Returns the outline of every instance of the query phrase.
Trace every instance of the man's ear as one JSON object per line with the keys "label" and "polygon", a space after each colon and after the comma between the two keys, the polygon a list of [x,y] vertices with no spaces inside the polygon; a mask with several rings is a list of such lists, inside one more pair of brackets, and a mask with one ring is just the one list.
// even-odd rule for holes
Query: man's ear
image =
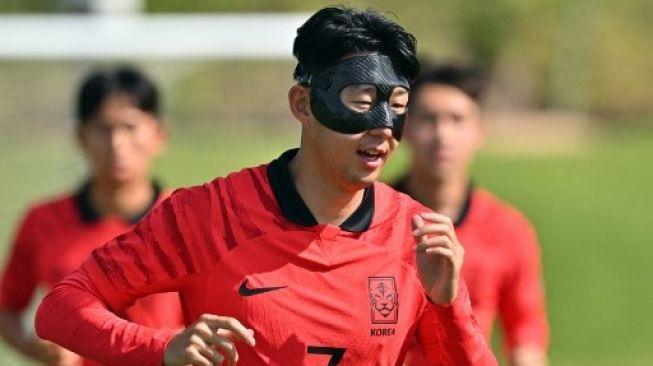
{"label": "man's ear", "polygon": [[291,112],[296,119],[303,125],[312,118],[312,112],[310,109],[310,88],[300,85],[295,85],[290,88],[288,95],[288,99]]}

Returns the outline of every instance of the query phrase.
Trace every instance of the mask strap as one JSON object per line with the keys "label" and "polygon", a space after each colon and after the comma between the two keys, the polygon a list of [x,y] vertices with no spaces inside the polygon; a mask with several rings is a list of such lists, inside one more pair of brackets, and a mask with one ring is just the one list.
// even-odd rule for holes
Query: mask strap
{"label": "mask strap", "polygon": [[313,76],[312,74],[308,75],[305,74],[297,79],[298,84],[307,86],[311,86],[311,83]]}

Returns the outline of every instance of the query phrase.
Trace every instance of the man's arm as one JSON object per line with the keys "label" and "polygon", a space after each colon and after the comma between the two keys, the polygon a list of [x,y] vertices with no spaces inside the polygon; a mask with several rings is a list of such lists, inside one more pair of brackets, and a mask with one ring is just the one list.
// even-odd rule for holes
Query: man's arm
{"label": "man's arm", "polygon": [[253,347],[254,343],[253,331],[246,328],[235,319],[206,314],[183,331],[159,330],[139,325],[120,318],[108,310],[100,295],[94,289],[83,269],[79,269],[55,287],[45,299],[39,308],[36,319],[36,328],[40,337],[51,340],[76,351],[82,355],[108,365],[179,366],[191,364],[206,366],[219,365],[227,358],[232,365],[239,360],[234,341],[242,341]]}
{"label": "man's arm", "polygon": [[172,366],[194,365],[209,366],[220,363],[225,359],[232,365],[239,358],[234,342],[243,341],[250,345],[254,344],[253,334],[235,319],[209,314],[204,315],[186,329],[176,333],[170,330],[156,330],[121,319],[113,313],[126,309],[139,298],[157,292],[181,292],[191,284],[201,280],[227,250],[218,228],[227,224],[216,202],[216,192],[211,184],[178,191],[159,205],[131,231],[120,236],[94,251],[81,266],[53,288],[41,304],[36,315],[36,329],[39,336],[57,343],[82,355],[107,365]]}
{"label": "man's arm", "polygon": [[524,219],[520,225],[512,225],[519,230],[510,236],[515,246],[513,271],[509,275],[503,286],[499,305],[500,319],[511,364],[515,366],[547,366],[548,323],[546,317],[544,294],[541,275],[541,265],[539,249],[535,233],[529,223]]}
{"label": "man's arm", "polygon": [[81,266],[53,288],[40,305],[35,320],[37,335],[41,338],[49,340],[88,358],[110,365],[161,365],[165,346],[174,334],[169,330],[156,330],[127,321],[115,315],[133,304],[137,299],[152,293],[182,290],[193,274],[181,265],[193,258],[183,258],[175,248],[187,248],[187,240],[190,234],[182,233],[186,217],[177,214],[190,193],[181,191],[154,208],[133,230],[117,237],[108,243],[94,250]]}
{"label": "man's arm", "polygon": [[[36,329],[39,336],[57,343],[82,355],[108,365],[162,365],[167,345],[180,343],[173,340],[174,332],[169,330],[156,330],[121,319],[113,313],[121,311],[132,305],[138,298],[157,292],[182,291],[190,284],[197,280],[217,262],[221,249],[215,247],[220,239],[212,228],[221,222],[220,210],[211,206],[214,201],[214,193],[208,185],[178,191],[159,205],[131,231],[119,236],[107,244],[93,251],[90,257],[75,271],[54,287],[41,304],[36,314]],[[228,342],[223,342],[222,347],[229,347]],[[214,338],[208,337],[208,343]]]}
{"label": "man's arm", "polygon": [[440,365],[497,365],[496,359],[485,340],[481,330],[473,316],[468,293],[460,274],[464,253],[463,249],[456,237],[453,224],[446,216],[433,213],[424,213],[414,216],[413,221],[414,234],[417,244],[415,248],[418,270],[428,301],[417,330],[418,339],[423,346],[429,362]]}
{"label": "man's arm", "polygon": [[495,357],[488,345],[479,326],[473,316],[466,285],[462,281],[459,286],[459,291],[455,300],[449,305],[438,305],[428,302],[419,322],[416,334],[419,343],[429,364],[458,366],[459,365],[492,366],[497,364]]}
{"label": "man's arm", "polygon": [[0,334],[5,341],[15,349],[24,355],[47,364],[61,366],[78,364],[79,357],[64,349],[50,342],[43,341],[37,338],[30,329],[25,326],[24,317],[25,310],[32,301],[34,292],[38,284],[38,277],[36,271],[35,257],[39,249],[34,245],[38,241],[37,234],[40,229],[39,221],[33,209],[23,219],[15,235],[11,251],[0,281]]}
{"label": "man's arm", "polygon": [[82,364],[79,356],[51,342],[39,339],[33,333],[27,330],[24,324],[23,313],[4,310],[0,310],[0,332],[4,340],[15,349],[24,355],[48,365],[57,366],[74,366]]}
{"label": "man's arm", "polygon": [[99,294],[93,290],[93,285],[82,269],[78,269],[61,282],[48,294],[39,307],[36,316],[35,323],[38,336],[73,350],[82,356],[96,360],[108,365],[162,365],[162,355],[166,345],[173,335],[173,331],[152,329],[132,323],[120,318],[109,310]]}

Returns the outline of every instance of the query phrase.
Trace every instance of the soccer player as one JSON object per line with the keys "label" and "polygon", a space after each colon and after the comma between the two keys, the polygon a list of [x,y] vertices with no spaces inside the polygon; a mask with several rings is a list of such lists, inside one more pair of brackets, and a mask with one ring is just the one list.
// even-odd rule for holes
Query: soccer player
{"label": "soccer player", "polygon": [[[410,195],[423,204],[453,220],[457,236],[466,250],[462,273],[469,287],[470,296],[475,315],[488,338],[496,316],[500,320],[509,357],[513,365],[545,365],[548,331],[540,272],[539,248],[531,224],[521,213],[486,190],[473,184],[470,177],[470,167],[476,152],[483,142],[485,127],[481,111],[481,99],[485,84],[485,78],[480,69],[470,65],[448,64],[424,70],[412,85],[410,93],[410,111],[407,117],[406,137],[412,150],[412,161],[408,173],[395,184],[395,188]],[[410,351],[408,365],[427,365],[417,350]]]}
{"label": "soccer player", "polygon": [[[38,335],[110,365],[306,365],[400,365],[407,342],[419,327],[431,362],[448,365],[493,365],[497,363],[473,317],[466,288],[459,275],[463,254],[450,221],[375,180],[401,137],[410,81],[418,72],[414,38],[401,27],[374,11],[359,11],[348,8],[323,8],[299,28],[294,44],[296,84],[288,90],[289,109],[302,126],[300,148],[287,151],[271,163],[239,171],[200,186],[179,190],[152,211],[136,228],[97,250],[82,266],[52,290],[37,311],[36,324]],[[188,327],[182,332],[148,329],[117,317],[112,313],[130,305],[136,298],[158,291],[180,291]]]}
{"label": "soccer player", "polygon": [[[46,364],[59,366],[78,365],[81,360],[78,356],[54,344],[35,337],[32,330],[23,324],[26,309],[32,300],[37,287],[49,289],[80,265],[93,249],[114,237],[128,230],[156,204],[167,195],[150,176],[151,163],[164,147],[166,135],[158,114],[159,97],[156,86],[139,71],[129,68],[93,72],[82,83],[77,103],[77,141],[91,170],[87,181],[73,192],[33,205],[24,218],[17,232],[10,255],[0,282],[0,333],[9,344],[22,353]],[[183,325],[178,294],[156,294],[140,300],[133,306],[120,309],[115,315],[146,326],[180,329]],[[95,364],[87,359],[85,365]]]}

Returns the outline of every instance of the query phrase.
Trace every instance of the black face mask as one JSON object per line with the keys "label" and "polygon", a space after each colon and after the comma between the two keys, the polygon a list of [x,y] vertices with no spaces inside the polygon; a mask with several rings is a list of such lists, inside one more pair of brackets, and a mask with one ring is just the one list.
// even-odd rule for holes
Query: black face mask
{"label": "black face mask", "polygon": [[[337,132],[348,134],[353,134],[376,128],[391,128],[394,138],[400,140],[403,133],[405,113],[397,114],[391,109],[389,100],[394,89],[400,87],[409,90],[409,81],[397,72],[388,56],[375,54],[351,57],[317,74],[305,75],[297,81],[301,84],[311,87],[311,109],[318,121],[326,127]],[[341,92],[346,86],[368,84],[376,87],[376,100],[369,111],[363,112],[355,111],[345,105],[341,99]]]}

